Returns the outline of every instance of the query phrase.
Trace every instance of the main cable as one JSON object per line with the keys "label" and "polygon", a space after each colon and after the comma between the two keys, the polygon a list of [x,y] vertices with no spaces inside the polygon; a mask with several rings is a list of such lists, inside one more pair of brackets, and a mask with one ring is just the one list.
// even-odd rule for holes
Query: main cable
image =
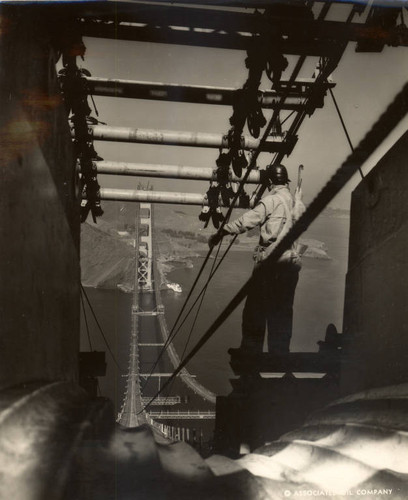
{"label": "main cable", "polygon": [[[345,160],[315,198],[304,213],[274,249],[267,259],[259,264],[261,269],[276,262],[287,248],[293,244],[340,191],[385,138],[390,132],[408,112],[408,84],[405,84],[389,106],[374,124],[351,154]],[[248,294],[252,279],[252,276],[242,287],[203,335],[193,348],[161,388],[159,392],[154,395],[144,408],[148,408],[159,395],[172,381],[211,337]]]}

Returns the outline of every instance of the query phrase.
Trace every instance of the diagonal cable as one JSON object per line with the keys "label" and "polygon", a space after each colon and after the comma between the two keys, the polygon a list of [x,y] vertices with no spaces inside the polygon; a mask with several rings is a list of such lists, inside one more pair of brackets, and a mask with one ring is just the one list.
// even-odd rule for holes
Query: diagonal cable
{"label": "diagonal cable", "polygon": [[100,324],[95,313],[91,303],[82,284],[81,283],[81,288],[89,307],[96,323],[101,334],[105,344],[115,364],[119,370],[123,372],[123,370],[120,365],[119,365],[113,352],[111,349],[106,337]]}
{"label": "diagonal cable", "polygon": [[172,339],[176,338],[175,337],[182,327],[198,301],[205,292],[211,280],[215,274],[234,243],[238,235],[234,235],[220,260],[215,268],[213,267],[206,283],[187,312],[183,320],[177,329],[173,334]]}
{"label": "diagonal cable", "polygon": [[[185,344],[180,360],[183,361],[187,348],[190,342],[191,337],[201,309],[203,303],[210,279],[211,279],[211,273],[213,273],[214,269],[219,253],[222,242],[220,240],[217,250],[210,272],[210,276],[207,281],[200,293],[201,299],[199,304],[194,318],[187,338]],[[171,389],[172,391],[173,383],[169,387],[168,395],[171,394]],[[185,319],[189,316],[186,315]],[[174,334],[173,337],[174,338],[176,334]],[[182,327],[180,325],[179,329]],[[197,302],[196,300],[194,304]],[[173,384],[175,380],[174,378]],[[225,257],[225,252],[224,255]]]}
{"label": "diagonal cable", "polygon": [[87,319],[84,301],[82,292],[80,295],[83,313],[86,328],[90,351],[93,351],[92,344],[91,340],[89,327]]}
{"label": "diagonal cable", "polygon": [[[306,211],[294,225],[289,232],[281,241],[266,260],[260,264],[262,268],[276,262],[286,249],[292,245],[340,191],[390,132],[408,112],[408,83],[402,89],[385,111],[379,118],[352,153],[346,159],[308,207]],[[145,408],[149,407],[158,396],[171,382],[211,337],[248,294],[249,289],[252,278],[250,278],[242,287],[203,335],[187,356],[169,378],[158,393],[148,402]]]}
{"label": "diagonal cable", "polygon": [[[354,148],[351,140],[346,126],[340,110],[338,104],[336,100],[333,92],[331,88],[329,88],[330,93],[337,112],[339,118],[344,132],[347,140],[352,152],[354,152]],[[365,178],[361,168],[361,166],[360,165],[358,169],[362,179],[364,179]]]}
{"label": "diagonal cable", "polygon": [[[279,117],[280,112],[286,100],[289,96],[292,83],[294,82],[306,58],[302,55],[299,59],[289,79],[287,87],[284,93],[275,107],[273,113],[261,138],[257,148],[253,153],[251,157],[250,162],[245,171],[244,177],[240,181],[238,189],[231,202],[227,213],[218,230],[220,234],[229,219],[233,209],[242,192],[247,179],[251,171],[255,168],[258,157],[261,152],[263,144],[265,143]],[[158,357],[151,370],[148,379],[149,379],[171,341],[172,336],[177,324],[181,317],[204,269],[214,248],[210,248],[195,280],[174,323],[167,340],[159,353]],[[261,189],[260,196],[264,193]],[[275,155],[274,162],[278,156]]]}

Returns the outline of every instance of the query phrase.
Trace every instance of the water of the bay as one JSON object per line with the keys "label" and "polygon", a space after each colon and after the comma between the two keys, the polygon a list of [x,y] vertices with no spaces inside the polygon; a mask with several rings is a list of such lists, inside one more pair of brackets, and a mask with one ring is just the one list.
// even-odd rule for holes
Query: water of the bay
{"label": "water of the bay", "polygon": [[[291,347],[291,351],[317,351],[317,340],[323,340],[328,323],[334,323],[340,332],[342,328],[345,279],[347,264],[349,218],[321,217],[309,228],[305,237],[324,241],[331,260],[304,258],[295,300],[294,326]],[[86,289],[89,297],[113,354],[121,369],[116,366],[112,356],[107,352],[108,371],[106,377],[100,379],[101,393],[115,401],[119,407],[122,400],[129,349],[131,295],[115,290]],[[229,379],[234,376],[229,366],[228,348],[238,346],[240,342],[242,303],[219,329],[189,364],[188,370],[197,376],[199,381],[217,394],[228,394],[231,390]],[[250,276],[253,264],[251,251],[231,251],[210,283],[185,352],[193,346],[230,300]],[[194,268],[178,268],[168,274],[168,280],[181,284],[182,294],[169,290],[161,292],[169,329],[175,320],[202,263],[202,258],[193,259]],[[181,356],[184,351],[194,317],[193,313],[177,335],[175,344]],[[93,320],[88,318],[90,332],[93,349],[106,350],[106,346]],[[89,346],[84,322],[82,322],[81,349],[86,350]],[[196,290],[200,290],[213,264],[211,259]]]}

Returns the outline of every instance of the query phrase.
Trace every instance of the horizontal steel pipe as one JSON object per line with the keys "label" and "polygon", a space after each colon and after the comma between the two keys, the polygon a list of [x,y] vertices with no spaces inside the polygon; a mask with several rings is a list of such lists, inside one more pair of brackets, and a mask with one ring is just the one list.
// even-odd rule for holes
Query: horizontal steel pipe
{"label": "horizontal steel pipe", "polygon": [[[88,86],[88,92],[93,95],[100,96],[132,98],[155,100],[184,102],[232,106],[236,89],[219,87],[171,84],[100,78],[87,78]],[[303,79],[290,84],[290,93],[282,109],[297,110],[304,106],[303,101],[308,94],[308,90],[315,81],[314,79]],[[272,109],[276,107],[279,97],[286,92],[288,82],[282,81],[280,91],[268,90],[262,91],[261,107]],[[322,92],[335,86],[333,83],[326,83],[322,88]]]}
{"label": "horizontal steel pipe", "polygon": [[[207,167],[203,168],[188,166],[168,165],[162,165],[144,164],[121,162],[100,161],[96,162],[97,172],[103,174],[121,175],[147,177],[205,180],[217,180],[216,168]],[[252,184],[258,184],[261,180],[261,172],[258,170],[250,172],[249,176],[246,182]],[[239,182],[241,179],[231,172],[229,180],[233,182]]]}
{"label": "horizontal steel pipe", "polygon": [[[227,137],[221,134],[217,134],[197,132],[174,131],[164,130],[145,129],[126,127],[116,127],[100,125],[89,126],[89,133],[94,140],[137,143],[196,147],[211,148],[227,148],[228,144]],[[263,146],[262,151],[273,152],[282,152],[289,146],[284,143],[281,136],[275,136],[266,141]],[[243,149],[248,150],[257,149],[260,143],[260,139],[256,139],[246,136],[242,136],[241,142]],[[72,131],[73,136],[75,131]]]}
{"label": "horizontal steel pipe", "polygon": [[[100,192],[102,200],[125,201],[154,203],[171,204],[198,205],[208,205],[208,202],[204,198],[204,194],[192,193],[168,192],[141,190],[118,189],[102,188]],[[235,208],[246,208],[237,203]]]}

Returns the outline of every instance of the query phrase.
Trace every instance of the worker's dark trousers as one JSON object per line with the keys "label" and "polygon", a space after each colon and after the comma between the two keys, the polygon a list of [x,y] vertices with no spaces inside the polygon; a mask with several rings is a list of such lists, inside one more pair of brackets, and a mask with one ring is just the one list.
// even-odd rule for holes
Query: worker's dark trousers
{"label": "worker's dark trousers", "polygon": [[253,273],[249,291],[243,312],[241,348],[257,353],[262,352],[266,325],[268,329],[268,349],[270,353],[277,353],[281,354],[288,353],[292,333],[293,313],[293,305],[296,286],[298,281],[300,266],[289,263],[281,263],[272,265],[256,266]]}

